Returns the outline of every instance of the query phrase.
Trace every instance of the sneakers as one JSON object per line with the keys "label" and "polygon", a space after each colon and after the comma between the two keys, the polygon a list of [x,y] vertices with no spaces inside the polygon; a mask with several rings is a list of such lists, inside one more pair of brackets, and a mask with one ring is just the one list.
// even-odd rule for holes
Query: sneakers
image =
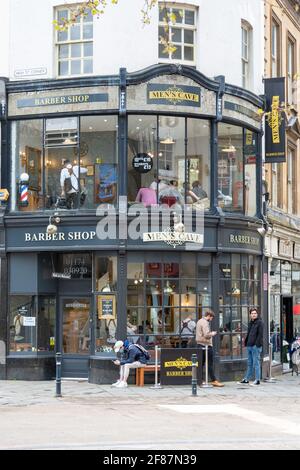
{"label": "sneakers", "polygon": [[111,387],[117,387],[119,385],[120,381],[119,379],[118,381],[112,384]]}
{"label": "sneakers", "polygon": [[245,379],[241,380],[243,381],[238,382],[238,384],[249,384],[249,381]]}
{"label": "sneakers", "polygon": [[128,386],[127,383],[128,382],[120,381],[118,385],[116,385],[116,388],[126,388]]}
{"label": "sneakers", "polygon": [[215,387],[225,387],[223,386],[225,385],[220,382],[216,380],[210,383]]}
{"label": "sneakers", "polygon": [[260,381],[258,380],[256,380],[252,383],[251,384],[252,386],[256,386],[260,385]]}

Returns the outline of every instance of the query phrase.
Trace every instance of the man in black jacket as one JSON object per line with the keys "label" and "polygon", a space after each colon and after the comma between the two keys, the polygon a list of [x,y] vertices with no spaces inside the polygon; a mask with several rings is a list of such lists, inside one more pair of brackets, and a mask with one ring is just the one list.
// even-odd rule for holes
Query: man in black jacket
{"label": "man in black jacket", "polygon": [[127,338],[124,342],[120,340],[116,342],[114,346],[114,350],[116,354],[122,352],[125,357],[120,360],[118,359],[114,361],[113,360],[114,364],[120,366],[120,377],[118,381],[111,386],[121,388],[127,387],[127,380],[131,369],[136,369],[142,367],[146,364],[150,357],[147,351],[141,345],[135,344],[131,344]]}
{"label": "man in black jacket", "polygon": [[254,369],[255,372],[255,381],[251,385],[255,386],[260,385],[260,377],[261,373],[260,358],[262,350],[263,342],[263,330],[264,326],[262,320],[259,318],[257,309],[253,307],[250,311],[250,321],[247,335],[245,341],[245,345],[247,346],[248,360],[248,366],[246,374],[244,379],[239,383],[245,384],[249,384],[249,380],[251,379]]}

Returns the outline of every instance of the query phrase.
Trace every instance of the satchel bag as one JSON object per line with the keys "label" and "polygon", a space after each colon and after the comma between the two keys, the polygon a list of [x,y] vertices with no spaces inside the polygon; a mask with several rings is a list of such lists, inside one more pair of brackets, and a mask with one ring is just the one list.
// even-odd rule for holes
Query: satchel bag
{"label": "satchel bag", "polygon": [[81,191],[80,196],[80,204],[81,206],[84,205],[86,199],[87,193],[87,191],[84,187]]}
{"label": "satchel bag", "polygon": [[65,177],[64,184],[64,190],[66,194],[70,192],[73,188],[74,189],[72,184],[71,177],[67,177],[66,179]]}

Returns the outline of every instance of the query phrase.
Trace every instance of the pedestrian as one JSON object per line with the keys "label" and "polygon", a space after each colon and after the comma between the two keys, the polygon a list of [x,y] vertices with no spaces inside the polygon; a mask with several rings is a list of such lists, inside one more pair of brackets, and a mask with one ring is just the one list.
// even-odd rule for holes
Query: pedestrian
{"label": "pedestrian", "polygon": [[260,385],[261,375],[261,368],[260,359],[262,350],[263,342],[263,332],[264,326],[262,321],[258,314],[258,310],[255,308],[251,308],[249,313],[250,315],[250,322],[248,328],[248,332],[245,341],[245,346],[247,347],[248,361],[248,365],[246,374],[244,378],[240,383],[243,384],[248,384],[251,378],[254,370],[255,372],[255,381],[251,385],[255,386]]}
{"label": "pedestrian", "polygon": [[196,327],[196,340],[198,348],[202,348],[202,357],[203,365],[205,362],[205,347],[208,346],[208,370],[211,382],[214,387],[223,387],[224,385],[216,379],[214,371],[214,364],[213,349],[212,338],[218,333],[215,331],[211,331],[210,327],[210,323],[213,319],[215,315],[212,310],[205,311],[205,316],[198,321]]}
{"label": "pedestrian", "polygon": [[142,346],[137,344],[132,344],[127,340],[123,341],[117,341],[114,346],[114,350],[116,354],[120,352],[125,358],[118,359],[114,361],[113,360],[114,364],[120,366],[120,376],[117,382],[111,385],[114,387],[121,388],[127,387],[127,382],[129,375],[131,369],[136,369],[144,366],[150,358],[150,356],[146,349]]}

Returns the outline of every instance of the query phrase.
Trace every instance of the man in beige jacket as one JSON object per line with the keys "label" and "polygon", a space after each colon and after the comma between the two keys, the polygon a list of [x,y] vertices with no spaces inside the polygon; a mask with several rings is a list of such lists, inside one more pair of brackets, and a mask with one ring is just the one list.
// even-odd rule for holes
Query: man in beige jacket
{"label": "man in beige jacket", "polygon": [[215,331],[210,331],[210,322],[214,319],[214,314],[212,310],[207,310],[203,318],[198,321],[196,327],[196,340],[198,347],[202,349],[202,357],[203,365],[205,362],[205,346],[208,346],[208,370],[212,385],[215,387],[223,387],[224,385],[217,380],[215,376],[214,369],[214,362],[213,353],[212,338],[218,333]]}

